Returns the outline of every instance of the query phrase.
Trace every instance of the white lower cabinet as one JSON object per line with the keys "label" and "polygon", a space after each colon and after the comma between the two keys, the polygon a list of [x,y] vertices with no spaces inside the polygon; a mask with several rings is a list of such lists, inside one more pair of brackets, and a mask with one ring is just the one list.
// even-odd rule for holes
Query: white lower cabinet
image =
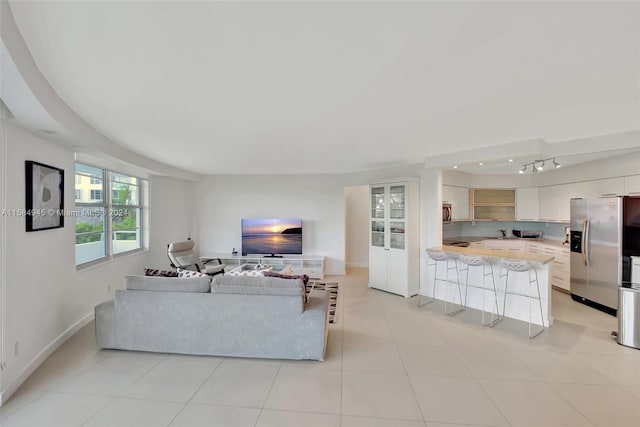
{"label": "white lower cabinet", "polygon": [[523,244],[522,240],[518,239],[488,239],[483,241],[484,245],[484,248],[488,249],[497,250],[509,251],[516,252],[521,252],[523,249]]}
{"label": "white lower cabinet", "polygon": [[408,257],[406,251],[373,247],[370,250],[369,286],[375,288],[407,297],[414,295],[418,292],[414,286],[409,287],[409,282]]}
{"label": "white lower cabinet", "polygon": [[[531,241],[524,239],[489,239],[470,243],[470,247],[517,252],[525,251],[529,253],[553,256],[554,258],[550,264],[550,275],[551,285],[569,292],[570,288],[570,255],[568,246],[559,246],[541,241]],[[638,268],[640,269],[640,258],[637,258]],[[640,280],[640,270],[637,278]]]}
{"label": "white lower cabinet", "polygon": [[530,253],[549,255],[555,257],[551,262],[550,269],[551,285],[564,290],[569,291],[570,289],[570,259],[569,248],[564,246],[558,246],[541,242],[532,242],[534,241],[525,243],[525,250]]}

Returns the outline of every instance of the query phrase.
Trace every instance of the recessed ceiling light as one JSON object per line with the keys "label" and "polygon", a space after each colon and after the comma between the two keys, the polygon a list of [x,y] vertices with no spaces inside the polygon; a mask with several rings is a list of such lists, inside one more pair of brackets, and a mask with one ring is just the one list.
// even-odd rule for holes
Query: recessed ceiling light
{"label": "recessed ceiling light", "polygon": [[512,162],[515,160],[513,159],[508,159],[508,162]]}
{"label": "recessed ceiling light", "polygon": [[457,169],[458,167],[459,166],[455,165],[454,164],[453,169]]}
{"label": "recessed ceiling light", "polygon": [[478,166],[482,166],[485,164],[482,162],[477,163],[480,165]]}

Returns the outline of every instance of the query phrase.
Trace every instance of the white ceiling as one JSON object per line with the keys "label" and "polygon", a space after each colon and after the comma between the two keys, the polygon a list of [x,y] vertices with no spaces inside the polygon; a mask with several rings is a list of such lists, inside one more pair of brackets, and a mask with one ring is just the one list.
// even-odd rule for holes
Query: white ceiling
{"label": "white ceiling", "polygon": [[[339,173],[418,163],[484,147],[537,139],[550,145],[599,136],[606,151],[606,135],[640,130],[640,10],[638,2],[413,2],[34,2],[10,1],[14,19],[40,71],[60,97],[96,130],[124,147],[166,164],[203,174]],[[476,159],[493,162],[511,156],[507,151],[500,157],[493,154]],[[515,172],[527,158],[518,158]]]}

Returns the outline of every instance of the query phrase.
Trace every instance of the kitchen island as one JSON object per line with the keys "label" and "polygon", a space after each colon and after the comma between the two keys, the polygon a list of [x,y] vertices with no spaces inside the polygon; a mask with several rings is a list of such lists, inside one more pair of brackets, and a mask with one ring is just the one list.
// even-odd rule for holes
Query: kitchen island
{"label": "kitchen island", "polygon": [[[529,295],[529,276],[527,272],[509,273],[509,292],[506,296],[505,303],[505,278],[500,276],[505,271],[501,267],[502,260],[516,260],[527,261],[535,265],[540,289],[543,315],[541,320],[537,306],[537,301],[532,300],[530,304],[535,305],[530,318],[533,323],[547,327],[553,324],[553,318],[551,312],[551,295],[550,264],[554,257],[550,255],[481,248],[452,246],[445,245],[428,249],[430,251],[445,252],[455,256],[461,254],[486,257],[492,271],[498,295],[498,310],[501,315],[504,308],[505,317],[512,318],[529,322],[529,298],[524,295]],[[466,291],[466,307],[482,310],[483,304],[486,311],[495,312],[493,293],[476,287],[480,285],[488,289],[493,289],[492,275],[486,277],[483,284],[483,269],[479,267],[472,267],[469,271],[469,287]],[[454,284],[449,284],[439,280],[446,280],[447,269],[439,267],[435,298],[441,300],[458,304],[457,291]],[[430,297],[433,295],[434,275],[435,269],[430,265],[427,269],[427,289],[421,289],[422,295]],[[463,287],[463,297],[465,292],[466,272],[460,270],[466,266],[458,262],[458,275]],[[448,278],[455,281],[456,277],[455,270],[451,270]],[[534,296],[536,296],[535,284],[531,291]],[[430,264],[434,261],[429,259]]]}

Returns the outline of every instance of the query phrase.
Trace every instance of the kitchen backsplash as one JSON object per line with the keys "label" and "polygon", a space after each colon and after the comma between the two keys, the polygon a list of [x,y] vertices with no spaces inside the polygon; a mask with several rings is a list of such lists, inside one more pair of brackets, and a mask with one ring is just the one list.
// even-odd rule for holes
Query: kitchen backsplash
{"label": "kitchen backsplash", "polygon": [[542,233],[542,237],[546,239],[563,241],[565,238],[565,229],[568,225],[564,224],[537,222],[512,221],[508,222],[496,221],[484,222],[478,221],[474,223],[471,221],[462,221],[443,224],[443,238],[448,238],[460,236],[497,237],[501,236],[500,229],[507,229],[507,237],[513,237],[512,229],[538,231]]}

